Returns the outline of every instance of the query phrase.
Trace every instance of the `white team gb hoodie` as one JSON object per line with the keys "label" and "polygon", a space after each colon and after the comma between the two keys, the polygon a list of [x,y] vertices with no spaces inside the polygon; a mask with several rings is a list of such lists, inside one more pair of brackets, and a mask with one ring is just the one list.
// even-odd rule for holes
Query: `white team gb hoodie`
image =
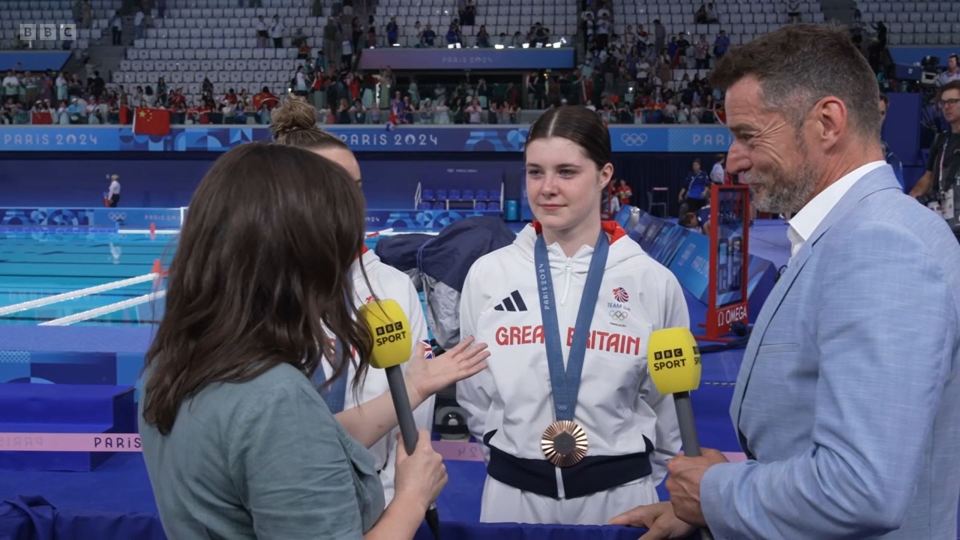
{"label": "white team gb hoodie", "polygon": [[[381,300],[392,299],[397,301],[409,319],[411,336],[414,341],[427,340],[427,329],[419,296],[409,277],[404,273],[382,262],[373,251],[365,250],[360,258],[351,266],[351,276],[353,280],[355,306],[359,307],[373,300],[373,295],[364,280],[359,267],[362,263],[375,295]],[[397,443],[396,436],[400,429],[395,428],[369,448],[375,459],[385,494],[385,500],[388,504],[393,497]],[[389,390],[384,370],[372,368],[368,370],[364,383],[359,392],[359,396],[355,396],[352,385],[355,377],[355,371],[352,364],[349,368],[346,396],[344,402],[345,410],[375,398]],[[435,397],[431,396],[412,412],[418,429],[431,430]],[[327,377],[332,374],[332,368],[328,362],[322,362],[322,366]]]}
{"label": "white team gb hoodie", "polygon": [[[680,438],[672,396],[660,396],[647,373],[646,352],[649,334],[656,329],[689,325],[687,306],[678,281],[670,271],[646,254],[615,222],[603,222],[610,241],[608,257],[590,330],[574,420],[587,431],[590,456],[608,456],[644,452],[644,436],[658,448],[674,453],[680,449]],[[461,336],[473,335],[490,346],[489,368],[457,385],[457,399],[468,413],[468,427],[480,441],[486,433],[497,431],[488,444],[519,458],[544,459],[539,446],[542,432],[555,418],[534,263],[534,246],[538,232],[536,225],[529,225],[520,232],[514,243],[479,258],[470,269],[463,288],[460,312]],[[567,257],[556,242],[548,249],[565,365],[593,249],[583,245],[573,257]],[[651,455],[654,483],[659,483],[666,473],[663,453]]]}

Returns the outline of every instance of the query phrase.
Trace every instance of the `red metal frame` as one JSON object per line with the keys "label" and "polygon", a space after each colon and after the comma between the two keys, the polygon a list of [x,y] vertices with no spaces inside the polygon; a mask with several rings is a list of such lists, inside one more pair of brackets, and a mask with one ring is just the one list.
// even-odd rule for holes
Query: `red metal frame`
{"label": "red metal frame", "polygon": [[[749,187],[742,185],[722,185],[712,184],[711,189],[711,205],[709,235],[710,241],[710,252],[708,294],[708,305],[705,324],[705,334],[697,338],[709,341],[728,341],[732,338],[725,337],[730,331],[732,323],[737,322],[748,323],[749,319],[748,309],[749,299],[748,291],[749,277],[749,238],[750,216],[750,198]],[[737,191],[742,192],[740,211],[743,225],[741,251],[741,281],[742,301],[721,306],[717,306],[718,271],[720,262],[718,258],[719,250],[719,193],[724,192]]]}

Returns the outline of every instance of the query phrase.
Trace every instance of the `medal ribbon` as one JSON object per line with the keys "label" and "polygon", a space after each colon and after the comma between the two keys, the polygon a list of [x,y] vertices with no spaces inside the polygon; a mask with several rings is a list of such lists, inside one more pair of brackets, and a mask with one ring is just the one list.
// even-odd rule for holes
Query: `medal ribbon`
{"label": "medal ribbon", "polygon": [[557,316],[554,291],[547,247],[542,234],[538,235],[535,247],[535,268],[537,276],[540,307],[556,420],[573,420],[576,406],[589,331],[596,305],[609,248],[609,243],[605,232],[601,230],[591,259],[584,289],[579,306],[566,369],[564,369],[562,349],[562,339]]}

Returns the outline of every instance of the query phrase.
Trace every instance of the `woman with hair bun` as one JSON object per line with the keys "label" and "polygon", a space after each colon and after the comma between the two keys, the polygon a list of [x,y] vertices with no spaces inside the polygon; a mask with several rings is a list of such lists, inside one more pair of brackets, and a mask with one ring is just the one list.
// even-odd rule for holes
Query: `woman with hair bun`
{"label": "woman with hair bun", "polygon": [[[374,298],[391,299],[398,301],[409,320],[411,336],[416,341],[427,343],[428,333],[418,293],[410,279],[406,274],[382,262],[376,254],[363,246],[350,272],[354,288],[353,303],[358,307]],[[341,166],[358,185],[362,186],[361,169],[354,155],[342,140],[316,127],[315,108],[300,99],[289,99],[274,111],[271,128],[275,141],[280,144],[303,148],[328,159]],[[377,467],[388,502],[394,493],[394,464],[398,446],[395,430],[374,443],[370,448],[377,461]],[[388,387],[384,371],[368,372],[357,393],[343,394],[342,387],[333,391],[337,406],[346,408],[355,407],[386,392]],[[414,419],[420,429],[430,430],[433,424],[434,396],[429,396],[414,411]],[[333,367],[329,362],[323,362],[322,373],[332,373]],[[404,365],[416,369],[422,359]],[[351,370],[348,378],[352,381],[357,374]],[[472,338],[467,337],[464,342],[472,342]]]}

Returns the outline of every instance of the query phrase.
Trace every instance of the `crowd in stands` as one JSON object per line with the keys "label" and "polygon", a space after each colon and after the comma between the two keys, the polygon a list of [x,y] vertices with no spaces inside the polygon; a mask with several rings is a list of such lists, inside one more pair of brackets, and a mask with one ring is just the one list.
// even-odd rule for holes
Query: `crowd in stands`
{"label": "crowd in stands", "polygon": [[[609,124],[681,124],[714,123],[722,120],[722,94],[710,86],[707,77],[710,68],[730,49],[731,42],[712,3],[703,3],[691,16],[691,22],[722,25],[713,40],[683,32],[671,35],[658,19],[650,27],[626,25],[621,33],[615,33],[610,0],[586,1],[578,19],[584,52],[581,64],[571,71],[539,71],[489,81],[468,75],[452,75],[448,83],[419,86],[414,76],[393,74],[389,68],[378,72],[357,70],[359,54],[366,47],[400,44],[401,32],[395,17],[388,15],[381,29],[371,15],[364,26],[348,2],[324,26],[317,52],[299,28],[289,40],[303,62],[290,77],[288,88],[237,88],[226,82],[219,88],[205,78],[199,96],[189,96],[159,78],[155,85],[128,87],[106,83],[99,73],[89,68],[85,74],[9,72],[3,79],[2,123],[98,124],[124,122],[126,107],[163,107],[170,110],[173,123],[269,123],[271,110],[288,92],[303,97],[316,107],[320,123],[353,124],[510,124],[520,122],[522,110],[538,110],[561,104],[582,104],[595,109]],[[886,29],[882,22],[868,29],[856,18],[850,34],[876,69],[881,85],[890,89],[892,64],[886,46]],[[414,23],[415,46],[434,47],[463,42],[461,25],[473,25],[478,9],[473,0],[464,0],[443,37],[428,24]],[[536,22],[525,34],[490,36],[482,25],[476,33],[474,46],[545,46],[553,39],[550,29]],[[286,30],[276,16],[259,18],[256,33],[260,47],[282,47]],[[78,2],[76,16],[83,21],[89,1]],[[790,12],[790,20],[799,20],[799,14]]]}

